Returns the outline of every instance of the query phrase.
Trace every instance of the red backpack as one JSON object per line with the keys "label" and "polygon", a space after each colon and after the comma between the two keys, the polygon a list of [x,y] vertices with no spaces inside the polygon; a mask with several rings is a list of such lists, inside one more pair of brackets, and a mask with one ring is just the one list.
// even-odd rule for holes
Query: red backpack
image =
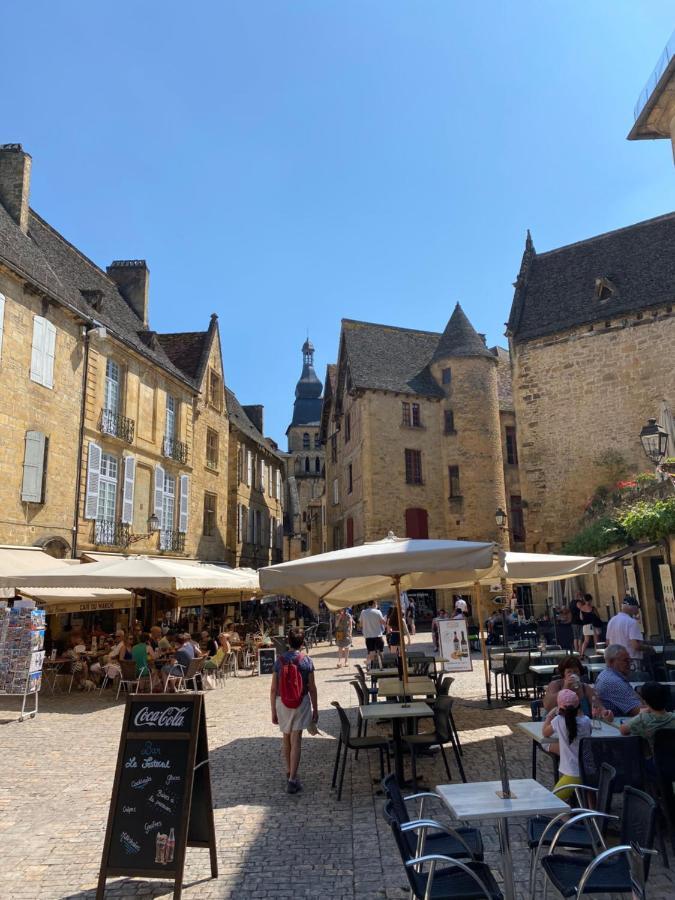
{"label": "red backpack", "polygon": [[299,707],[302,701],[304,694],[304,686],[299,664],[303,655],[299,654],[291,660],[286,658],[282,660],[282,664],[279,679],[279,695],[283,703],[287,708],[294,709]]}

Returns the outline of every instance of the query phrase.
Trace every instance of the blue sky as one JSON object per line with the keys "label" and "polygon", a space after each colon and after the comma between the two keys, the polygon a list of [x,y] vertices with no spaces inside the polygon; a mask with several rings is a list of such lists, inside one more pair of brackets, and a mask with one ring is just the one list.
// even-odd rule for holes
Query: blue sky
{"label": "blue sky", "polygon": [[540,251],[673,210],[675,179],[667,141],[628,143],[633,106],[675,24],[672,3],[659,0],[456,2],[441,0],[226,0],[222,2],[41,2],[4,5],[1,142],[21,142],[33,157],[32,206],[103,268],[114,258],[147,258],[151,271],[151,326],[160,331],[205,330],[212,310],[219,313],[227,381],[244,403],[264,403],[267,433],[284,445],[306,331],[316,344],[319,376],[336,357],[341,317],[441,331],[457,300],[491,343],[501,342],[527,227]]}

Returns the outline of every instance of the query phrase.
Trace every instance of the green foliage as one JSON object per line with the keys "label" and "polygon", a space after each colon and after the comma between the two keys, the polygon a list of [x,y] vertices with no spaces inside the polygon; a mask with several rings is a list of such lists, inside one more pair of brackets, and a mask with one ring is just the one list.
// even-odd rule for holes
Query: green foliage
{"label": "green foliage", "polygon": [[651,472],[643,472],[635,475],[635,480],[637,484],[640,488],[648,486],[657,482],[657,477],[655,473]]}
{"label": "green foliage", "polygon": [[598,519],[587,526],[565,544],[563,552],[573,555],[585,555],[598,556],[615,546],[625,543],[631,543],[643,540],[657,541],[675,533],[675,496],[666,499],[640,500],[630,506]]}
{"label": "green foliage", "polygon": [[621,543],[625,540],[625,533],[617,521],[608,515],[595,521],[581,530],[577,535],[565,544],[562,552],[573,555],[599,556],[615,545]]}

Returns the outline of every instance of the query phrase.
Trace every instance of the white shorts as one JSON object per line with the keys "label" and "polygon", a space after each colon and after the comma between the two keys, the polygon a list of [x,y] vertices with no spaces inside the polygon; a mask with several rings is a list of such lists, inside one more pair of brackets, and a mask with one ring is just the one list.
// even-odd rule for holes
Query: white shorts
{"label": "white shorts", "polygon": [[299,707],[291,709],[285,706],[278,695],[276,699],[276,709],[278,721],[280,729],[285,735],[295,731],[301,731],[308,728],[312,720],[312,710],[309,696],[307,693],[301,702]]}

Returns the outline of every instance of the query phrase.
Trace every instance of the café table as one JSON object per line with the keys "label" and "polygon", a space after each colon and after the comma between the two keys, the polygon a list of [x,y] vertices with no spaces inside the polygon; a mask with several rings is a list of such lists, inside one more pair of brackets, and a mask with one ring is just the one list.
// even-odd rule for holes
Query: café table
{"label": "caf\u00e9 table", "polygon": [[513,869],[508,827],[508,819],[538,815],[555,815],[570,808],[567,804],[550,791],[533,779],[517,779],[509,781],[510,798],[501,797],[502,783],[498,781],[437,785],[435,791],[453,816],[457,819],[468,821],[484,819],[496,819],[499,839],[505,900],[515,900]]}
{"label": "caf\u00e9 table", "polygon": [[417,677],[413,676],[408,679],[408,684],[406,689],[402,680],[394,679],[385,679],[378,687],[378,698],[407,697],[418,696],[435,697],[436,693],[436,688],[432,679],[427,676],[423,676]]}
{"label": "caf\u00e9 table", "polygon": [[665,661],[667,666],[675,668],[675,659],[670,659]]}
{"label": "caf\u00e9 table", "polygon": [[363,721],[373,720],[388,719],[392,720],[392,727],[394,746],[395,771],[400,784],[406,784],[405,779],[403,756],[401,724],[405,720],[413,720],[433,716],[433,711],[427,703],[417,701],[408,703],[374,703],[359,707]]}
{"label": "caf\u00e9 table", "polygon": [[376,680],[380,678],[399,678],[399,672],[397,667],[389,667],[387,668],[374,668],[366,671],[366,675],[370,676],[372,680]]}
{"label": "caf\u00e9 table", "polygon": [[[518,728],[529,736],[537,743],[541,744],[555,741],[555,737],[544,738],[543,733],[543,721],[536,722],[526,721],[517,723]],[[592,738],[599,737],[616,737],[618,733],[617,728],[604,720],[594,720],[591,735]]]}

